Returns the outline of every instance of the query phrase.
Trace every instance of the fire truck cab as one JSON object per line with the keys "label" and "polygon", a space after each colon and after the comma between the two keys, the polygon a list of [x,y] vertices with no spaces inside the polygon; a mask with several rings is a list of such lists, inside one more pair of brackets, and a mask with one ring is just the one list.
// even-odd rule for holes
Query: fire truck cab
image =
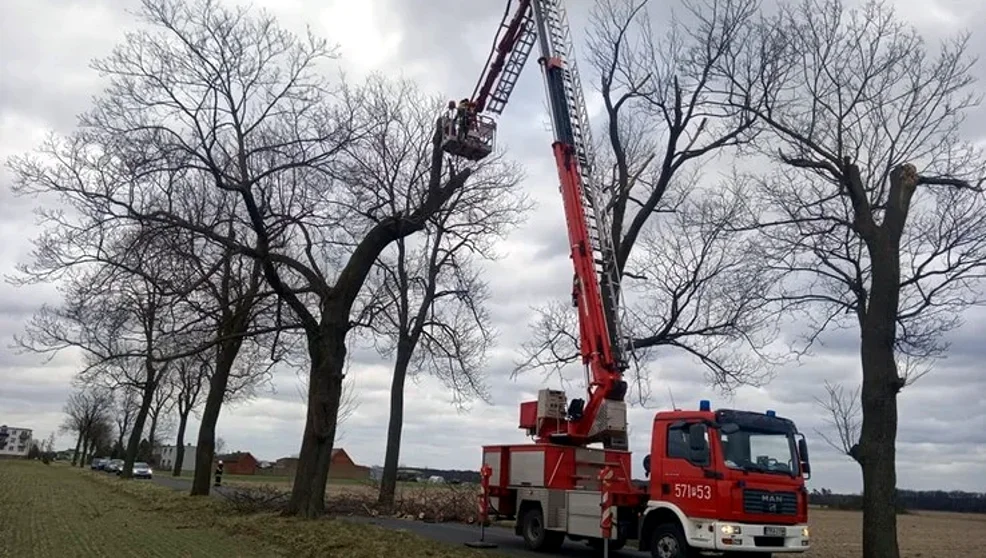
{"label": "fire truck cab", "polygon": [[804,552],[810,548],[807,514],[808,495],[803,481],[811,474],[806,441],[793,422],[770,411],[762,413],[724,409],[712,411],[709,401],[701,401],[698,411],[678,411],[660,412],[654,417],[648,472],[650,479],[646,504],[640,514],[639,547],[655,556],[674,558],[690,556],[701,550],[725,551],[737,556],[765,557],[775,553]]}

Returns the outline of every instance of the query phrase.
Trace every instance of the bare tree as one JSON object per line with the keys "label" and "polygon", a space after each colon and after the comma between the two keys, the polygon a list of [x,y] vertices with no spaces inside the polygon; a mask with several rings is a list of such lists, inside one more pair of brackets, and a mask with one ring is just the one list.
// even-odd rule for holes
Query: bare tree
{"label": "bare tree", "polygon": [[178,422],[175,446],[176,452],[173,472],[173,476],[180,476],[184,457],[185,433],[189,416],[201,401],[199,397],[203,386],[208,382],[211,372],[212,361],[205,355],[199,355],[179,360],[174,363],[175,369],[172,379],[175,391],[175,405],[178,415]]}
{"label": "bare tree", "polygon": [[96,387],[86,387],[74,391],[69,397],[64,408],[66,418],[61,427],[62,432],[77,432],[77,441],[73,458],[72,465],[84,466],[91,447],[102,437],[106,437],[109,432],[104,432],[102,425],[109,422],[109,414],[112,408],[112,394],[107,390]]}
{"label": "bare tree", "polygon": [[[174,360],[162,366],[158,374],[157,380],[148,414],[150,421],[148,434],[147,438],[153,460],[154,456],[159,445],[159,437],[163,437],[167,434],[161,430],[166,430],[168,420],[172,411],[176,404],[175,396],[177,388],[175,380],[176,368]],[[157,466],[156,461],[151,464]]]}
{"label": "bare tree", "polygon": [[[289,512],[308,517],[321,514],[342,386],[347,335],[353,324],[350,316],[365,278],[379,253],[396,239],[422,230],[426,220],[470,177],[471,170],[445,166],[440,148],[440,127],[434,126],[432,157],[395,196],[377,191],[375,183],[349,182],[342,175],[362,163],[379,164],[366,156],[374,143],[384,137],[394,115],[422,103],[409,85],[391,86],[376,78],[360,88],[345,83],[332,90],[319,64],[336,56],[325,40],[309,35],[300,39],[279,28],[267,13],[243,8],[227,9],[207,1],[143,0],[140,15],[145,28],[132,34],[107,58],[93,65],[111,80],[108,90],[82,119],[85,133],[77,135],[82,159],[89,158],[85,197],[145,226],[180,227],[239,256],[252,258],[282,305],[279,310],[302,328],[312,366],[307,422]],[[207,184],[234,196],[252,235],[230,236],[224,228],[187,218],[174,204],[189,189]]]}
{"label": "bare tree", "polygon": [[[872,1],[857,9],[846,9],[836,0],[804,0],[784,7],[764,24],[761,39],[748,42],[753,60],[770,51],[770,71],[785,83],[754,107],[746,100],[754,96],[743,79],[734,81],[732,103],[762,120],[773,133],[764,138],[763,151],[780,163],[775,175],[759,178],[747,194],[750,204],[749,226],[762,230],[764,250],[787,279],[778,284],[779,297],[790,309],[805,310],[809,346],[823,330],[851,325],[859,328],[863,377],[860,391],[862,418],[854,456],[862,467],[864,500],[863,553],[866,558],[898,558],[895,508],[896,474],[897,394],[909,381],[897,362],[900,355],[926,362],[944,353],[944,334],[959,325],[962,309],[984,301],[978,285],[986,270],[986,210],[981,189],[986,171],[986,156],[959,134],[963,115],[980,100],[972,90],[966,35],[944,41],[937,53],[930,53],[919,35],[896,18],[891,7]],[[718,68],[724,76],[737,73],[737,66]]]}
{"label": "bare tree", "polygon": [[113,421],[109,414],[111,407],[107,406],[106,410],[99,417],[90,427],[88,431],[89,444],[87,454],[89,461],[99,455],[105,455],[111,447],[113,432]]}
{"label": "bare tree", "polygon": [[[27,281],[50,281],[81,273],[78,269],[100,264],[141,278],[147,284],[160,284],[160,295],[173,294],[169,308],[170,318],[185,320],[179,328],[186,343],[149,357],[155,365],[207,351],[215,360],[198,436],[196,461],[203,464],[192,483],[192,494],[208,494],[216,424],[223,402],[246,397],[269,377],[269,360],[276,360],[282,347],[274,333],[292,327],[291,318],[265,287],[259,262],[240,253],[237,242],[255,243],[235,192],[210,187],[216,181],[200,172],[187,173],[187,165],[168,159],[157,149],[168,150],[166,142],[154,141],[151,125],[142,121],[129,130],[135,143],[123,146],[118,141],[124,134],[112,126],[121,122],[106,115],[130,109],[134,118],[142,118],[142,93],[134,89],[114,90],[112,86],[94,110],[84,116],[82,130],[66,138],[51,137],[39,150],[40,157],[13,157],[9,163],[17,178],[14,190],[21,194],[55,194],[75,211],[40,210],[48,228],[36,243],[34,262],[20,267]],[[113,75],[114,68],[133,78],[133,73],[123,68],[129,63],[138,68],[154,55],[178,64],[145,33],[132,39],[142,50],[120,49],[108,59],[95,62],[94,67]],[[130,359],[127,363],[117,362],[105,368],[122,373],[133,383],[144,371],[130,368],[138,352],[108,356],[108,347],[98,347],[103,358]],[[155,243],[160,245],[147,260],[162,266],[168,273],[158,273],[141,258],[120,259],[119,254],[139,254],[137,247]],[[165,17],[179,8],[181,3],[149,1],[144,9]],[[70,318],[46,309],[37,321],[46,325]],[[150,215],[181,215],[181,223],[194,223],[196,231]],[[235,366],[246,343],[252,366]],[[145,79],[154,80],[162,76],[146,68]],[[162,168],[143,168],[149,159],[162,164]],[[266,44],[267,51],[275,51],[279,45]],[[198,229],[209,231],[208,235],[197,234]],[[112,280],[102,284],[111,289]]]}
{"label": "bare tree", "polygon": [[[530,206],[527,197],[517,192],[520,172],[494,174],[478,172],[473,180],[458,190],[440,211],[427,220],[424,237],[399,238],[378,260],[376,277],[370,279],[374,296],[369,308],[378,315],[371,328],[377,333],[378,348],[383,355],[394,357],[390,410],[385,460],[378,503],[389,508],[394,504],[403,422],[404,392],[407,375],[426,372],[434,375],[448,387],[454,403],[461,405],[473,397],[488,398],[483,373],[488,350],[495,339],[486,308],[489,292],[474,259],[496,259],[495,243],[523,218]],[[417,114],[418,122],[403,128],[414,130],[420,137],[408,138],[402,143],[412,147],[394,155],[414,162],[399,159],[372,170],[376,182],[388,186],[411,179],[391,172],[391,168],[411,170],[425,166],[428,156],[422,134],[427,130],[428,114]]]}
{"label": "bare tree", "polygon": [[[776,335],[774,315],[765,297],[772,278],[751,245],[750,235],[728,228],[742,201],[726,192],[701,187],[701,170],[723,154],[737,152],[757,136],[756,116],[727,103],[729,83],[712,69],[737,58],[737,46],[753,31],[758,3],[738,0],[697,0],[684,2],[684,15],[672,15],[665,30],[654,29],[646,0],[600,0],[591,10],[587,60],[599,74],[606,121],[593,175],[609,224],[617,269],[600,274],[603,288],[615,277],[615,290],[622,295],[622,309],[606,304],[608,323],[622,321],[629,364],[634,364],[636,390],[641,401],[648,395],[645,364],[661,347],[688,353],[705,367],[710,382],[728,391],[741,384],[761,384],[780,358],[765,351]],[[540,369],[557,372],[580,359],[576,317],[566,302],[556,301],[542,306],[517,371]]]}
{"label": "bare tree", "polygon": [[226,448],[226,444],[225,440],[221,437],[217,437],[215,440],[215,451],[216,455],[223,454]]}
{"label": "bare tree", "polygon": [[[124,384],[115,390],[114,403],[114,418],[117,436],[116,444],[113,448],[114,453],[118,451],[121,453],[112,455],[117,458],[124,453],[123,441],[130,432],[139,407],[138,393],[130,385]],[[119,365],[125,365],[125,362]]]}
{"label": "bare tree", "polygon": [[847,392],[842,384],[832,384],[826,381],[825,388],[827,395],[827,399],[815,398],[817,404],[825,411],[827,428],[828,432],[816,429],[816,433],[831,447],[837,451],[855,459],[857,458],[859,436],[861,425],[860,389],[858,385],[854,390]]}
{"label": "bare tree", "polygon": [[[87,365],[78,375],[78,380],[83,384],[110,390],[125,386],[140,392],[140,402],[127,445],[122,478],[129,478],[145,423],[152,406],[154,393],[159,381],[160,342],[171,333],[167,330],[174,324],[168,320],[167,314],[174,301],[160,285],[146,275],[137,277],[110,265],[101,265],[70,276],[66,288],[66,302],[61,308],[43,307],[28,324],[25,336],[16,339],[22,347],[35,352],[52,354],[72,346],[83,351]],[[168,276],[161,271],[159,278]]]}

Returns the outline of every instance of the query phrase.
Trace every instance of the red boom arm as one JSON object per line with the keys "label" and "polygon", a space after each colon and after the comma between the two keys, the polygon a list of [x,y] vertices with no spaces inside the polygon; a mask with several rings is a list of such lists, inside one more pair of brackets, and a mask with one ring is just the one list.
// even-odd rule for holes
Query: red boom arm
{"label": "red boom arm", "polygon": [[[572,295],[578,308],[581,357],[591,374],[588,388],[589,401],[573,400],[565,419],[540,422],[535,431],[539,441],[582,445],[600,440],[608,447],[625,447],[625,417],[609,416],[600,429],[594,429],[597,418],[608,400],[621,406],[626,392],[626,382],[621,379],[625,361],[621,358],[619,324],[616,317],[618,280],[607,218],[590,187],[592,160],[589,126],[561,0],[520,0],[511,17],[509,2],[490,56],[474,92],[472,103],[476,114],[485,111],[497,114],[502,112],[535,42],[539,42],[554,133],[553,149],[559,176],[575,277]],[[481,158],[490,152],[487,148],[473,158]],[[613,413],[621,411],[611,406]]]}

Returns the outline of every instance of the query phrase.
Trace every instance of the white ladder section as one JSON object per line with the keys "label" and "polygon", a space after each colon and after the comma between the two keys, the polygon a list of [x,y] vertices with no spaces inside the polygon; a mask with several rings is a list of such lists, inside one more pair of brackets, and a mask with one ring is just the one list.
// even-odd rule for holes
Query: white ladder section
{"label": "white ladder section", "polygon": [[576,61],[570,30],[561,0],[540,0],[544,10],[545,26],[549,35],[548,40],[553,54],[564,62],[564,84],[582,185],[582,201],[588,220],[590,213],[595,221],[586,223],[592,243],[593,255],[604,301],[607,324],[617,363],[622,369],[625,365],[623,354],[624,340],[618,311],[621,307],[620,302],[619,276],[617,272],[616,257],[606,199],[593,176],[594,155],[590,124]]}
{"label": "white ladder section", "polygon": [[[487,105],[487,111],[496,114],[502,113],[531,52],[537,38],[531,9],[529,8],[521,23],[518,38],[505,63],[494,90]],[[505,32],[509,26],[509,22],[504,21],[500,31]],[[497,43],[501,36],[498,32]]]}

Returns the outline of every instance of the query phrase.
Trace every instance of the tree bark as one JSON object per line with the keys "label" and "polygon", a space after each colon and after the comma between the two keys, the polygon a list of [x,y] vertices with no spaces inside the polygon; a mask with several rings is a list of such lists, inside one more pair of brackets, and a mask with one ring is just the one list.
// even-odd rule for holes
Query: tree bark
{"label": "tree bark", "polygon": [[82,440],[81,449],[82,452],[80,458],[78,465],[80,468],[83,467],[86,462],[87,456],[88,456],[89,440],[87,436],[83,436]]}
{"label": "tree bark", "polygon": [[190,408],[179,413],[179,423],[177,433],[176,442],[175,461],[172,473],[173,477],[179,477],[181,474],[184,455],[184,438],[187,421],[191,409]]}
{"label": "tree bark", "polygon": [[123,478],[132,478],[132,472],[133,464],[136,460],[145,423],[152,403],[154,387],[152,365],[148,362],[148,379],[143,390],[141,405],[135,418],[132,431],[131,431],[124,459],[124,465],[119,475]]}
{"label": "tree bark", "polygon": [[73,452],[72,467],[76,466],[81,456],[80,455],[82,441],[83,435],[81,429],[80,431],[77,440],[74,453]]}
{"label": "tree bark", "polygon": [[203,496],[209,494],[212,483],[212,465],[215,449],[215,436],[218,420],[227,391],[229,377],[236,357],[242,344],[241,339],[237,338],[221,344],[218,351],[215,371],[210,379],[209,390],[203,412],[197,439],[196,455],[194,476],[190,494],[194,496]]}
{"label": "tree bark", "polygon": [[116,447],[113,449],[119,448],[123,449],[122,448],[124,447],[123,442],[126,435],[125,431],[121,429],[121,430],[118,436],[117,443]]}
{"label": "tree bark", "polygon": [[341,399],[344,364],[346,355],[345,338],[348,326],[323,322],[319,332],[313,336],[309,334],[308,344],[311,361],[307,418],[291,496],[285,511],[285,515],[295,515],[311,519],[323,514],[327,480],[336,431],[338,410]]}
{"label": "tree bark", "polygon": [[894,348],[899,298],[899,250],[889,235],[879,234],[877,239],[870,243],[870,249],[873,273],[869,303],[861,325],[861,354],[863,377],[861,394],[863,414],[858,453],[863,475],[863,558],[899,558],[896,509],[896,439],[898,416],[896,397],[901,386],[895,359]]}
{"label": "tree bark", "polygon": [[404,392],[407,372],[411,354],[405,343],[399,344],[392,382],[390,405],[390,415],[383,472],[378,500],[378,504],[385,509],[390,510],[394,505],[402,435],[404,396]]}
{"label": "tree bark", "polygon": [[148,445],[150,454],[149,459],[151,465],[156,466],[157,464],[153,462],[156,432],[159,420],[159,414],[156,412],[150,412],[150,426],[148,438]]}

